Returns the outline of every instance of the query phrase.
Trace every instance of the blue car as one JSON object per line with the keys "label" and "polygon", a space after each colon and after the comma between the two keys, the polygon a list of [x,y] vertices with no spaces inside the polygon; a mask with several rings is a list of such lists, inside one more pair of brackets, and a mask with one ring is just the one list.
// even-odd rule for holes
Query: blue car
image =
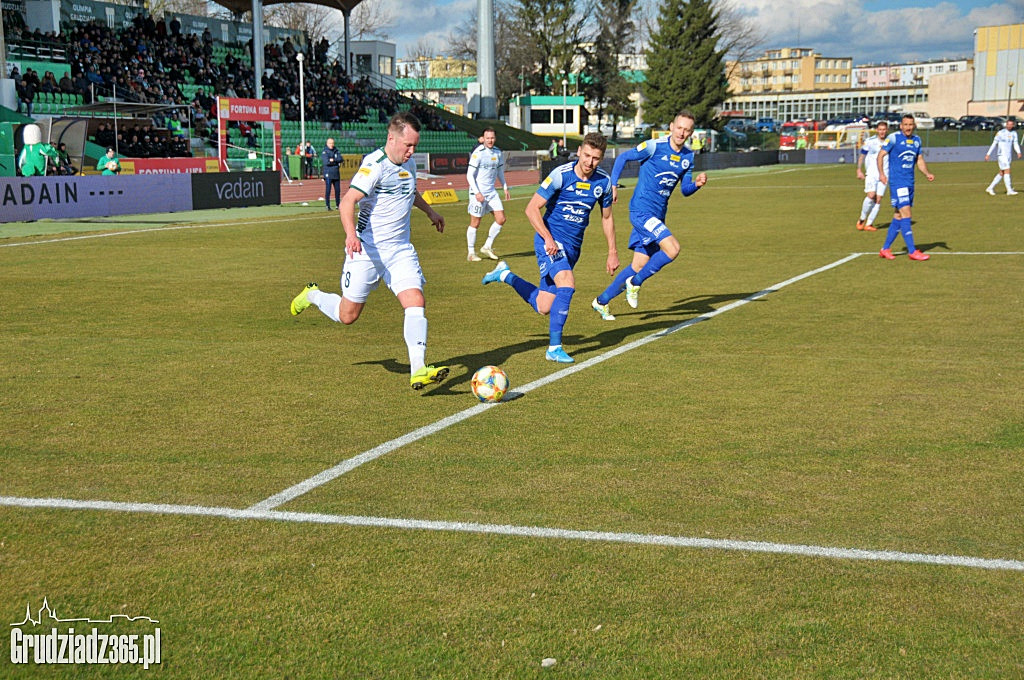
{"label": "blue car", "polygon": [[778,132],[778,124],[771,118],[759,118],[755,124],[755,127],[758,132]]}

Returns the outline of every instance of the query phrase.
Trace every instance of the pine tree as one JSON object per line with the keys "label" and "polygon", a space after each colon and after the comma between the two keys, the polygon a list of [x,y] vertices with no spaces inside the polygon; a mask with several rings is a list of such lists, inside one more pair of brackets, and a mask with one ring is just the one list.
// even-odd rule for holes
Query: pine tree
{"label": "pine tree", "polygon": [[644,90],[646,100],[644,117],[647,122],[661,124],[670,122],[679,110],[688,109],[695,114],[697,127],[708,126],[712,123],[716,109],[727,97],[728,91],[725,76],[724,52],[718,49],[719,36],[716,12],[710,0],[663,0],[660,7],[657,31],[652,35],[647,54],[647,80]]}

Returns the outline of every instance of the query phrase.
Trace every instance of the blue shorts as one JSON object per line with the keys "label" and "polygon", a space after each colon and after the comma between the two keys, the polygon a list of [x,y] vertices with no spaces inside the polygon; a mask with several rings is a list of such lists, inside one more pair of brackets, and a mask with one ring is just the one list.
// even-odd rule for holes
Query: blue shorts
{"label": "blue shorts", "polygon": [[538,286],[539,290],[546,292],[554,293],[556,286],[554,282],[554,276],[560,271],[572,271],[579,257],[579,251],[565,248],[562,244],[556,241],[560,249],[556,255],[552,256],[545,251],[543,238],[536,234],[535,239],[535,253],[540,274],[540,280]]}
{"label": "blue shorts", "polygon": [[890,185],[890,200],[892,207],[898,210],[904,207],[909,207],[913,206],[914,190],[914,185],[902,186]]}
{"label": "blue shorts", "polygon": [[629,249],[636,251],[645,251],[649,256],[660,250],[659,242],[672,235],[665,223],[658,217],[642,213],[630,213],[630,221],[633,226],[628,243]]}

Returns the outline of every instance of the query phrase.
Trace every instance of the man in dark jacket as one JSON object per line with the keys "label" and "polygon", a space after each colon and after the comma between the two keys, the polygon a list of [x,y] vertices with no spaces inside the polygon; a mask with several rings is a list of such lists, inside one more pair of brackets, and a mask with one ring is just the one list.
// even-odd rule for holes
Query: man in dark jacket
{"label": "man in dark jacket", "polygon": [[325,201],[327,210],[331,211],[331,192],[333,186],[336,206],[340,205],[340,165],[342,161],[342,155],[335,147],[335,143],[333,138],[326,139],[326,145],[321,155],[325,184]]}

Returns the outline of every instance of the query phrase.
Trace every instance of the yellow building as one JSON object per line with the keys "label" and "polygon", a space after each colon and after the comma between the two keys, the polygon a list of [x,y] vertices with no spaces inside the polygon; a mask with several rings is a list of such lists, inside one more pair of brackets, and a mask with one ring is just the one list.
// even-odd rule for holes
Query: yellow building
{"label": "yellow building", "polygon": [[737,95],[770,92],[813,91],[847,89],[852,86],[852,57],[825,57],[809,48],[781,48],[766,51],[764,55],[751,60],[731,61],[726,63],[730,92]]}
{"label": "yellow building", "polygon": [[1024,86],[1024,23],[1010,25],[986,26],[977,28],[975,32],[975,72],[970,113],[974,115],[1011,115],[1020,116],[1023,112],[1021,90]]}

